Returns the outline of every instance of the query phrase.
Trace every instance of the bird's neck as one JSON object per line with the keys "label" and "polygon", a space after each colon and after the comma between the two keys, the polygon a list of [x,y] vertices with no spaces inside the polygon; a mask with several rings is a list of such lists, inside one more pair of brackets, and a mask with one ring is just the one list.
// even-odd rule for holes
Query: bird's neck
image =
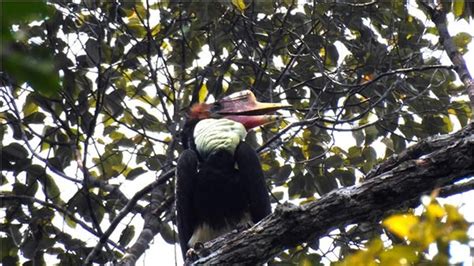
{"label": "bird's neck", "polygon": [[195,126],[193,132],[193,137],[196,149],[201,158],[205,161],[213,154],[217,154],[221,151],[224,151],[233,156],[238,145],[246,136],[246,129],[242,124],[228,119],[205,119],[198,122]]}

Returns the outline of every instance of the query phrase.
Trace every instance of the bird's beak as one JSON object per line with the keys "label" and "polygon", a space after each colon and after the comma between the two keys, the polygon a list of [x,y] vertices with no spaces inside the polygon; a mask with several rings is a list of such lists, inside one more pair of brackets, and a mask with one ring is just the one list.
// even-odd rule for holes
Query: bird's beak
{"label": "bird's beak", "polygon": [[236,121],[244,125],[247,130],[259,126],[276,121],[281,120],[282,116],[278,115],[270,115],[278,110],[291,107],[291,105],[279,103],[270,103],[258,102],[254,94],[248,90],[235,93],[223,98],[217,102],[216,113],[223,117]]}

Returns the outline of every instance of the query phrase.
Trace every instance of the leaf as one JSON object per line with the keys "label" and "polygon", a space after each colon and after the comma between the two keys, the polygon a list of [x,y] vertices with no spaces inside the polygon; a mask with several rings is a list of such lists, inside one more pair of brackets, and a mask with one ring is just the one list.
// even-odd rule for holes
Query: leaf
{"label": "leaf", "polygon": [[343,261],[336,263],[336,265],[341,266],[364,265],[379,265],[373,262],[378,256],[378,255],[383,249],[383,242],[379,237],[370,241],[366,246],[366,250],[361,250],[346,257]]}
{"label": "leaf", "polygon": [[445,204],[444,207],[447,214],[447,223],[450,224],[458,223],[459,224],[467,224],[467,222],[463,215],[462,215],[456,207],[449,204]]}
{"label": "leaf", "polygon": [[282,185],[286,182],[292,171],[292,167],[290,165],[286,164],[281,167],[279,167],[278,172],[274,175],[272,175],[272,180],[275,184],[277,186]]}
{"label": "leaf", "polygon": [[321,256],[317,254],[301,254],[300,258],[299,256],[298,266],[316,266],[325,265],[321,263]]}
{"label": "leaf", "polygon": [[244,0],[232,0],[232,4],[241,12],[244,12],[247,7]]}
{"label": "leaf", "polygon": [[443,207],[439,205],[436,201],[432,201],[426,208],[426,214],[429,218],[434,219],[439,219],[445,216],[446,214],[446,213]]}
{"label": "leaf", "polygon": [[14,1],[2,1],[1,5],[2,11],[2,27],[4,26],[3,24],[5,21],[10,23],[14,21],[16,22],[28,19],[29,20],[33,20],[39,18],[43,18],[51,13],[51,9],[48,8],[47,4],[43,1],[32,1],[28,2]]}
{"label": "leaf", "polygon": [[[399,246],[394,246],[393,248],[383,251],[380,255],[380,259],[381,265],[412,265],[416,263],[419,260],[417,254],[418,250],[415,248],[411,246],[405,246],[397,245]],[[401,263],[402,258],[405,263],[401,264]]]}
{"label": "leaf", "polygon": [[401,238],[406,238],[411,235],[410,234],[413,227],[419,223],[419,218],[411,214],[396,214],[398,215],[393,215],[385,219],[382,224],[385,227],[390,231],[396,235]]}
{"label": "leaf", "polygon": [[343,186],[350,186],[355,184],[356,179],[354,173],[348,170],[345,170],[337,169],[332,172],[331,173],[332,176],[340,181]]}
{"label": "leaf", "polygon": [[127,225],[125,229],[122,232],[119,239],[119,244],[124,247],[128,245],[135,235],[135,227],[132,225]]}
{"label": "leaf", "polygon": [[343,164],[343,160],[340,155],[333,155],[335,156],[331,156],[325,160],[326,167],[329,168],[338,168]]}
{"label": "leaf", "polygon": [[140,175],[147,172],[147,171],[142,168],[142,167],[138,167],[132,170],[126,175],[126,179],[129,180],[133,180]]}
{"label": "leaf", "polygon": [[454,43],[460,52],[463,54],[466,52],[467,52],[467,45],[472,41],[472,37],[469,33],[463,32],[461,32],[457,34],[452,38]]}
{"label": "leaf", "polygon": [[28,154],[27,150],[21,145],[17,143],[13,143],[6,146],[1,149],[1,154],[2,158],[8,159],[10,161],[18,161],[27,158]]}
{"label": "leaf", "polygon": [[135,36],[139,38],[141,38],[145,37],[147,33],[146,29],[140,20],[134,12],[133,16],[129,17],[129,21],[127,25],[128,30]]}
{"label": "leaf", "polygon": [[370,126],[364,129],[365,137],[365,144],[368,145],[372,144],[372,142],[378,138],[378,136],[379,132],[375,126]]}
{"label": "leaf", "polygon": [[465,2],[467,0],[453,0],[452,5],[453,6],[452,9],[454,14],[456,18],[458,18],[463,14],[464,10]]}
{"label": "leaf", "polygon": [[28,116],[23,119],[24,123],[29,124],[43,124],[46,118],[46,116],[44,113],[36,112]]}
{"label": "leaf", "polygon": [[174,244],[176,242],[175,238],[176,234],[169,225],[170,224],[164,223],[162,223],[160,227],[160,234],[163,239],[166,242],[170,244]]}
{"label": "leaf", "polygon": [[31,94],[27,96],[22,110],[25,117],[26,117],[38,111],[38,106]]}
{"label": "leaf", "polygon": [[58,72],[54,68],[54,63],[50,57],[44,58],[36,56],[34,57],[30,55],[17,53],[10,53],[10,54],[3,56],[3,66],[6,72],[13,76],[21,82],[26,82],[37,92],[46,97],[56,97],[60,89],[60,81]]}
{"label": "leaf", "polygon": [[203,83],[199,91],[198,98],[199,103],[204,103],[208,94],[208,91],[206,83]]}
{"label": "leaf", "polygon": [[15,255],[16,254],[18,249],[15,244],[13,239],[10,237],[0,237],[0,261],[2,261],[3,262],[6,257]]}
{"label": "leaf", "polygon": [[356,131],[352,131],[352,135],[356,141],[356,145],[358,146],[362,145],[365,137],[364,132],[362,130],[358,130]]}
{"label": "leaf", "polygon": [[69,227],[74,229],[75,227],[76,229],[77,223],[75,221],[70,218],[70,216],[66,215],[64,216],[64,220]]}
{"label": "leaf", "polygon": [[161,24],[159,23],[153,27],[151,32],[152,36],[156,36],[161,30]]}
{"label": "leaf", "polygon": [[8,179],[2,174],[0,174],[0,186],[2,186],[6,184],[8,184]]}

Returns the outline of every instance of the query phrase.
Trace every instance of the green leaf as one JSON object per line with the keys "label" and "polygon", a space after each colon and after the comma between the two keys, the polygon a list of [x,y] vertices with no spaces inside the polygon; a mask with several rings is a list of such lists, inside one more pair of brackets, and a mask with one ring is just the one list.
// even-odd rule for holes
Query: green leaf
{"label": "green leaf", "polygon": [[45,17],[51,13],[51,9],[49,9],[45,1],[31,1],[27,2],[15,1],[2,1],[1,3],[2,15],[3,19],[2,20],[2,27],[5,20],[10,23],[19,21],[39,19]]}
{"label": "green leaf", "polygon": [[3,147],[1,150],[1,156],[6,159],[10,161],[18,161],[24,159],[26,159],[28,155],[28,151],[21,145],[17,143],[12,143],[7,146]]}
{"label": "green leaf", "polygon": [[8,179],[2,174],[0,174],[0,186],[2,186],[6,184],[8,184]]}
{"label": "green leaf", "polygon": [[38,111],[38,106],[31,94],[27,96],[22,110],[25,117],[26,117]]}
{"label": "green leaf", "polygon": [[452,4],[453,8],[452,9],[454,14],[456,18],[459,18],[463,13],[464,12],[465,0],[453,0]]}
{"label": "green leaf", "polygon": [[46,116],[44,113],[36,112],[24,118],[23,121],[27,124],[44,124],[45,118],[46,120]]}
{"label": "green leaf", "polygon": [[380,254],[380,259],[381,265],[400,265],[400,261],[403,260],[405,263],[405,265],[412,265],[416,263],[419,259],[417,254],[418,250],[415,248],[411,246],[396,246],[392,248],[384,251]]}
{"label": "green leaf", "polygon": [[138,167],[132,170],[126,175],[126,179],[129,180],[133,180],[140,175],[147,172],[147,171],[142,168],[142,167]]}
{"label": "green leaf", "polygon": [[0,237],[0,261],[2,261],[3,262],[6,257],[16,257],[16,259],[18,249],[14,242],[14,240],[10,237]]}
{"label": "green leaf", "polygon": [[327,168],[338,168],[343,165],[343,160],[340,155],[334,155],[332,156],[331,156],[324,161],[326,165]]}
{"label": "green leaf", "polygon": [[352,131],[352,135],[356,141],[356,145],[359,146],[361,146],[362,145],[365,138],[364,132],[362,130],[358,130],[356,131]]}
{"label": "green leaf", "polygon": [[[338,186],[335,178],[334,178],[328,174],[322,174],[324,175],[319,175],[314,177],[314,183],[317,189],[317,191],[319,195],[323,195],[337,188]],[[309,188],[311,187],[306,186],[305,188],[309,193],[313,190]],[[307,197],[312,195],[304,195],[307,196]]]}
{"label": "green leaf", "polygon": [[13,76],[21,83],[26,82],[37,92],[46,97],[56,97],[61,88],[59,76],[54,68],[54,64],[51,58],[40,58],[36,56],[34,57],[30,55],[13,52],[3,56],[3,66],[6,72]]}
{"label": "green leaf", "polygon": [[204,83],[199,90],[198,96],[198,100],[200,104],[201,103],[205,102],[206,98],[208,95],[208,90],[206,84]]}
{"label": "green leaf", "polygon": [[468,51],[467,49],[467,45],[472,42],[472,37],[469,33],[463,32],[461,32],[457,34],[452,38],[454,43],[462,55]]}
{"label": "green leaf", "polygon": [[370,126],[364,129],[365,137],[365,145],[370,145],[375,140],[379,137],[379,132],[375,126]]}
{"label": "green leaf", "polygon": [[169,225],[170,224],[165,223],[161,223],[160,228],[160,234],[163,239],[166,242],[170,244],[174,244],[176,241],[175,237],[177,235]]}
{"label": "green leaf", "polygon": [[133,225],[127,225],[125,229],[122,232],[119,239],[119,244],[124,247],[128,245],[135,235],[135,229]]}
{"label": "green leaf", "polygon": [[304,254],[304,253],[299,256],[298,266],[320,266],[324,265],[321,261],[321,256],[317,254]]}
{"label": "green leaf", "polygon": [[331,171],[331,176],[333,176],[333,178],[337,178],[341,183],[344,186],[350,186],[355,184],[355,180],[356,180],[354,173],[348,170],[345,170],[337,169],[332,172]]}
{"label": "green leaf", "polygon": [[247,7],[245,1],[243,0],[233,0],[231,1],[234,6],[241,12],[244,12]]}
{"label": "green leaf", "polygon": [[412,231],[414,227],[415,226],[419,223],[419,219],[418,217],[411,214],[399,214],[401,215],[396,214],[398,215],[393,215],[385,219],[382,224],[391,232],[401,238],[405,238],[412,239],[413,231]]}

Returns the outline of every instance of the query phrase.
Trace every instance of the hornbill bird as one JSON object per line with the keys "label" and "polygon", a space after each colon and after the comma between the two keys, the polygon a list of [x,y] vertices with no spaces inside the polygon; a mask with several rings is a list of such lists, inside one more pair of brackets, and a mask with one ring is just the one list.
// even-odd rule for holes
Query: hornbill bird
{"label": "hornbill bird", "polygon": [[284,104],[258,102],[251,91],[247,90],[232,94],[212,104],[195,104],[191,107],[182,132],[182,139],[184,151],[179,157],[176,169],[176,198],[177,220],[179,239],[184,260],[189,248],[193,248],[198,243],[204,243],[236,228],[247,227],[253,225],[272,212],[262,169],[257,154],[244,140],[248,130],[253,128],[279,119],[279,115],[269,115],[277,110],[289,106]]}

